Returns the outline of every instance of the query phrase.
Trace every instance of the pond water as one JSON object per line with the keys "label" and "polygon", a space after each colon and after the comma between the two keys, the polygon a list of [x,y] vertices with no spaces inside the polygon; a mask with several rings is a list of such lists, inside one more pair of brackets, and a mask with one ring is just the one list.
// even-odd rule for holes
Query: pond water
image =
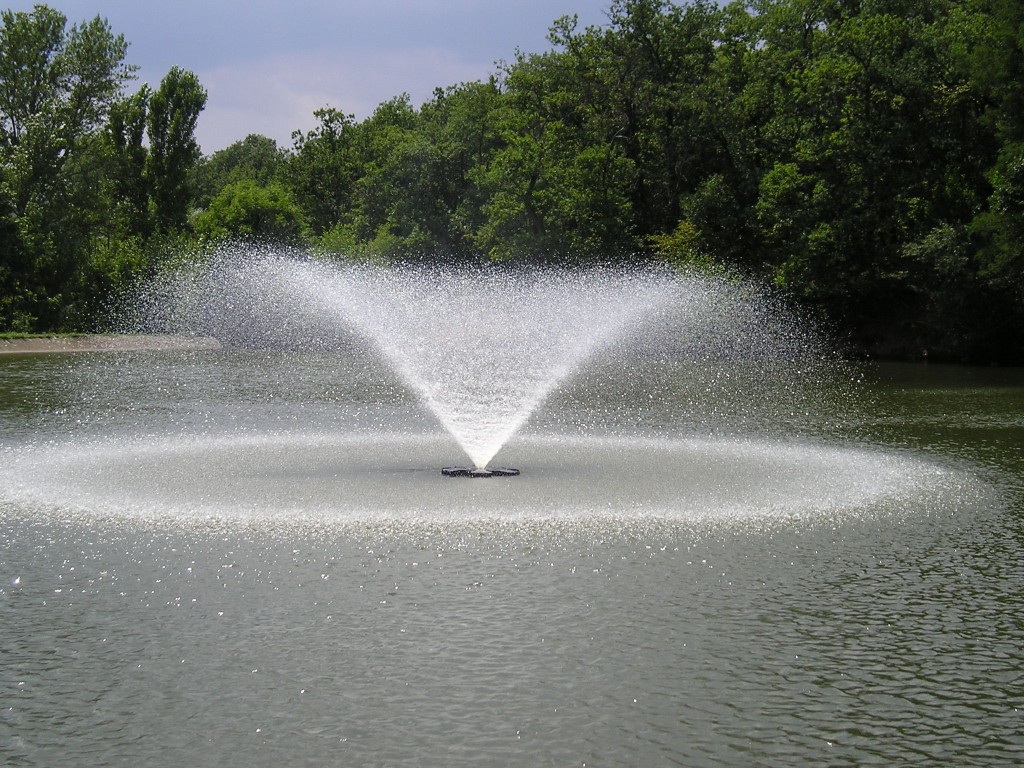
{"label": "pond water", "polygon": [[441,478],[438,468],[464,458],[415,398],[385,371],[314,353],[208,351],[4,356],[0,360],[0,757],[2,765],[181,766],[565,766],[1020,765],[1024,759],[1024,371],[873,364],[806,387],[793,369],[661,362],[614,373],[597,365],[562,388],[496,458],[524,474],[485,481]]}

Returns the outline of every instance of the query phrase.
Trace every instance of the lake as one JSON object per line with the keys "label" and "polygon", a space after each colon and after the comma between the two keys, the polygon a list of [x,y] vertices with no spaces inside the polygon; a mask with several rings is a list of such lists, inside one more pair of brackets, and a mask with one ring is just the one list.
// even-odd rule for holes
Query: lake
{"label": "lake", "polygon": [[1024,760],[1024,371],[893,364],[845,366],[823,378],[779,365],[750,372],[740,363],[658,361],[619,372],[597,365],[562,388],[496,458],[524,473],[518,478],[471,480],[440,477],[440,465],[460,462],[458,448],[388,371],[313,352],[207,351],[2,355],[0,381],[0,763],[12,766],[89,765],[636,766],[1015,766]]}

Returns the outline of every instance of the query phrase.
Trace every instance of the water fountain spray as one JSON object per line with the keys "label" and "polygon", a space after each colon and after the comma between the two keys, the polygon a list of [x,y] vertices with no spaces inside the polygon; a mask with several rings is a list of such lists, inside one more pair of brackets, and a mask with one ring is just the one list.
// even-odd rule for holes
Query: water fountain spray
{"label": "water fountain spray", "polygon": [[342,266],[275,255],[229,252],[199,268],[170,277],[159,293],[164,322],[187,324],[170,330],[205,333],[226,340],[252,344],[293,343],[319,336],[320,343],[329,344],[323,329],[358,334],[392,366],[466,453],[472,465],[446,467],[441,471],[448,477],[490,478],[515,476],[519,470],[489,466],[490,461],[558,385],[573,375],[585,361],[681,299],[682,285],[665,271],[654,269],[457,269],[413,267]]}

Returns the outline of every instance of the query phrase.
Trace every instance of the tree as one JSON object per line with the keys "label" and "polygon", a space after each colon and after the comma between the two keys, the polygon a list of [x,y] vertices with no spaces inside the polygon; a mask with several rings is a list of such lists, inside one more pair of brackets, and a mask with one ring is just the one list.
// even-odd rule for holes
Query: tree
{"label": "tree", "polygon": [[402,249],[402,241],[413,240],[414,248],[424,243],[423,216],[409,215],[409,209],[423,210],[429,206],[430,193],[424,189],[423,171],[428,148],[419,132],[419,117],[410,102],[408,94],[403,94],[378,105],[373,114],[360,127],[361,175],[354,185],[348,208],[342,217],[364,241],[376,241],[390,256]]}
{"label": "tree", "polygon": [[8,280],[15,295],[7,297],[4,321],[23,327],[55,328],[72,322],[80,302],[80,288],[88,244],[90,224],[98,218],[97,167],[89,156],[97,147],[92,138],[124,86],[134,75],[134,68],[124,63],[127,45],[122,35],[114,35],[106,21],[100,18],[68,27],[65,15],[40,4],[30,12],[4,11],[0,16],[0,162],[3,166],[3,195],[7,202],[10,222],[17,228],[17,253],[9,254],[19,273]]}
{"label": "tree", "polygon": [[284,180],[304,214],[314,235],[321,235],[339,223],[343,212],[350,208],[355,183],[362,172],[359,147],[359,133],[352,116],[332,108],[315,110],[314,115],[319,121],[319,125],[307,133],[296,131],[293,135],[293,153],[285,169]]}
{"label": "tree", "polygon": [[521,56],[505,70],[504,93],[493,119],[499,143],[484,165],[473,170],[471,177],[484,193],[483,211],[486,218],[475,237],[478,247],[493,258],[521,257],[589,259],[629,244],[632,208],[630,193],[636,180],[635,166],[620,144],[607,135],[602,107],[594,100],[597,94],[581,87],[580,61],[563,52],[552,52],[541,55]]}
{"label": "tree", "polygon": [[495,77],[486,81],[472,82],[435,91],[434,97],[420,109],[420,128],[429,151],[430,176],[435,215],[431,222],[442,253],[474,258],[479,255],[473,237],[486,220],[482,209],[486,195],[479,183],[478,171],[488,165],[501,144],[497,122],[498,109],[503,97]]}
{"label": "tree", "polygon": [[[975,260],[985,282],[1002,300],[1013,308],[1002,311],[1008,323],[1019,329],[1024,325],[1024,4],[1018,0],[991,0],[983,35],[974,38],[975,43],[966,53],[965,62],[977,86],[987,97],[983,120],[992,128],[998,147],[987,176],[991,189],[985,204],[979,207],[970,230],[980,241]],[[1018,331],[1014,340],[1002,339],[1000,344],[1024,347],[1024,333]]]}
{"label": "tree", "polygon": [[115,234],[122,236],[136,235],[146,239],[152,232],[152,218],[150,208],[150,189],[146,175],[148,152],[144,141],[151,90],[144,84],[136,93],[115,103],[111,107],[105,132],[110,158],[110,168],[107,178],[114,215],[112,224]]}
{"label": "tree", "polygon": [[192,183],[195,207],[201,209],[206,208],[221,189],[235,182],[246,180],[252,181],[261,186],[266,186],[272,182],[281,180],[289,154],[279,147],[274,139],[257,134],[250,134],[244,139],[201,159],[192,171]]}
{"label": "tree", "polygon": [[0,253],[4,254],[0,262],[0,329],[22,332],[31,330],[33,319],[26,311],[26,303],[22,288],[22,283],[28,270],[26,262],[26,252],[21,239],[17,220],[6,184],[6,169],[0,166]]}
{"label": "tree", "polygon": [[298,240],[304,229],[301,212],[292,199],[287,189],[277,182],[262,186],[252,180],[245,179],[226,185],[214,198],[206,210],[196,216],[194,226],[197,234],[212,241],[219,241],[235,239],[286,242]]}
{"label": "tree", "polygon": [[44,5],[37,5],[32,12],[3,11],[0,18],[0,143],[7,152],[18,146],[35,126],[45,123],[55,130],[66,145],[56,149],[56,157],[65,156],[80,137],[100,123],[125,83],[134,77],[135,68],[123,62],[128,47],[123,35],[113,35],[107,22],[99,17],[68,29],[66,16]]}
{"label": "tree", "polygon": [[[757,153],[764,164],[755,208],[767,274],[803,301],[818,306],[866,345],[908,349],[931,347],[936,340],[927,320],[936,292],[949,290],[951,261],[934,249],[954,245],[949,234],[963,231],[985,191],[984,170],[992,143],[977,121],[978,95],[957,59],[956,45],[970,45],[979,28],[950,6],[930,0],[906,0],[859,6],[842,3],[783,0],[757,4],[746,96],[758,109],[764,128]],[[961,270],[958,281],[967,292],[974,276]]]}
{"label": "tree", "polygon": [[198,118],[206,103],[207,95],[194,73],[173,66],[150,97],[147,124],[149,147],[146,169],[158,230],[165,232],[183,227],[186,223],[192,196],[189,184],[191,171],[201,156],[194,134]]}

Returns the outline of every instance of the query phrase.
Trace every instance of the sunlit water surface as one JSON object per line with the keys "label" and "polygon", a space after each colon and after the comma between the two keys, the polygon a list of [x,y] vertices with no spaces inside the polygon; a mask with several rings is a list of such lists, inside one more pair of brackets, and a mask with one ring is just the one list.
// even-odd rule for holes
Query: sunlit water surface
{"label": "sunlit water surface", "polygon": [[428,412],[382,368],[342,365],[330,354],[225,352],[6,356],[0,366],[0,763],[14,766],[87,765],[640,766],[945,765],[1010,766],[1024,762],[1024,638],[1020,594],[1024,579],[1024,377],[1018,372],[895,366],[868,368],[863,383],[800,389],[797,371],[747,371],[742,364],[654,364],[620,373],[599,365],[564,386],[496,458],[523,470],[519,478],[481,481],[442,478],[437,469],[462,457]]}

